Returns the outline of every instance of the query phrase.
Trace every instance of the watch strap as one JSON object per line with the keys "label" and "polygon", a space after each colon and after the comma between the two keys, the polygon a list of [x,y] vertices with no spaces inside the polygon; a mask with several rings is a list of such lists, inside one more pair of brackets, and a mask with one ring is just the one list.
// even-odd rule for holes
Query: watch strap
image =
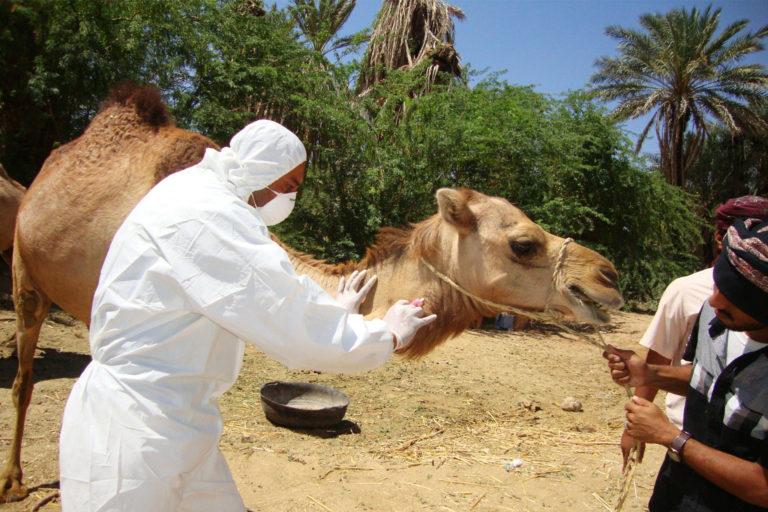
{"label": "watch strap", "polygon": [[692,437],[690,433],[684,430],[681,430],[677,437],[671,443],[668,451],[671,458],[677,462],[682,462],[682,451],[684,446],[688,440]]}

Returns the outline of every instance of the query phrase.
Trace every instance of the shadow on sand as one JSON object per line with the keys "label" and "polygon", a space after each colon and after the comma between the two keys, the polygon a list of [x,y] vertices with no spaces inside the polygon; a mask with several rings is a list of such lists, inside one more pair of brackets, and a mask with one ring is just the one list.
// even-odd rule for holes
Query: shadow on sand
{"label": "shadow on sand", "polygon": [[340,423],[333,427],[313,429],[309,429],[286,427],[271,423],[275,426],[281,428],[285,428],[294,432],[324,439],[335,438],[342,435],[361,434],[361,429],[357,424],[348,420],[342,420]]}
{"label": "shadow on sand", "polygon": [[[537,340],[555,336],[562,339],[567,339],[571,340],[576,339],[573,334],[557,325],[547,324],[533,320],[526,329],[520,330],[500,330],[484,325],[479,328],[472,330],[475,334],[502,341],[517,336],[523,336]],[[573,322],[565,322],[565,324],[570,330],[592,338],[596,337],[594,326],[586,324],[580,324]],[[599,331],[603,334],[609,334],[620,330],[620,326],[613,324],[599,325]]]}
{"label": "shadow on sand", "polygon": [[[89,355],[71,352],[62,352],[55,349],[40,349],[42,356],[35,357],[33,369],[33,376],[34,382],[62,378],[76,378],[80,375],[91,360]],[[18,364],[16,356],[12,355],[0,359],[0,388],[10,388],[16,375]]]}

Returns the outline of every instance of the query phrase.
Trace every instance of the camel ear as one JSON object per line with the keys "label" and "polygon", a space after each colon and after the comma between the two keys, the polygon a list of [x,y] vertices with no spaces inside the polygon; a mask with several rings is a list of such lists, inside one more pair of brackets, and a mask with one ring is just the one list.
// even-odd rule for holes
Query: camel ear
{"label": "camel ear", "polygon": [[471,194],[471,190],[463,189],[440,188],[436,193],[439,213],[445,221],[452,225],[463,234],[467,234],[476,228],[476,219],[474,215],[468,207],[468,200]]}

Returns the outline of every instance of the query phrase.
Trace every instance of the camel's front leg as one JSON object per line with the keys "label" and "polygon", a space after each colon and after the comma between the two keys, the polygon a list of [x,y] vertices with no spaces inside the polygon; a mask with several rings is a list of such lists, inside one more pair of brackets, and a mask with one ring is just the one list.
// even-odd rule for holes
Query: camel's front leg
{"label": "camel's front leg", "polygon": [[22,482],[23,473],[21,467],[21,446],[27,409],[30,403],[33,387],[33,362],[41,326],[50,307],[50,301],[44,294],[33,287],[20,261],[15,255],[13,274],[14,290],[14,304],[16,313],[18,369],[12,390],[12,395],[17,414],[11,449],[7,459],[5,468],[0,476],[0,503],[22,500],[29,493]]}

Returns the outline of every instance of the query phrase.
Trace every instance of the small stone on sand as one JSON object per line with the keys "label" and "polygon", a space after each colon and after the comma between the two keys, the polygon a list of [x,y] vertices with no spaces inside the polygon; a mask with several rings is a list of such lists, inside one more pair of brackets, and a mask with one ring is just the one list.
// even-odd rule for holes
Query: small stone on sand
{"label": "small stone on sand", "polygon": [[561,409],[565,411],[574,412],[580,412],[583,410],[582,403],[574,397],[570,396],[564,399],[561,404]]}

